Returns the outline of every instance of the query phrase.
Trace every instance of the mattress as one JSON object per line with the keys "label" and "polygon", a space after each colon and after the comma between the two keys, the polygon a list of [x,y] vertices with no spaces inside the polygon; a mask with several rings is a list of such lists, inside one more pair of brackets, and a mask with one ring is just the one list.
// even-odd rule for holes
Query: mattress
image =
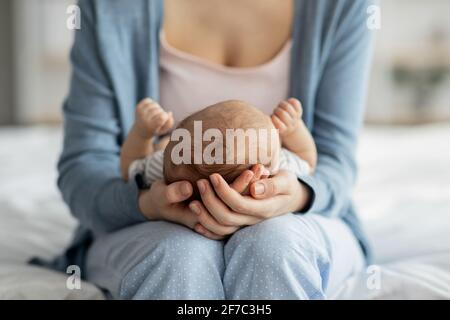
{"label": "mattress", "polygon": [[[450,124],[418,127],[367,127],[362,131],[358,155],[360,173],[354,193],[363,224],[373,245],[376,264],[352,276],[332,299],[450,299],[450,150],[449,146]],[[63,203],[56,187],[56,163],[62,141],[60,127],[5,127],[0,130],[0,299],[103,299],[100,289],[86,282],[81,282],[81,290],[67,290],[66,284],[69,275],[27,265],[26,261],[33,255],[49,258],[60,252],[69,242],[76,223]],[[377,286],[371,285],[375,276]]]}

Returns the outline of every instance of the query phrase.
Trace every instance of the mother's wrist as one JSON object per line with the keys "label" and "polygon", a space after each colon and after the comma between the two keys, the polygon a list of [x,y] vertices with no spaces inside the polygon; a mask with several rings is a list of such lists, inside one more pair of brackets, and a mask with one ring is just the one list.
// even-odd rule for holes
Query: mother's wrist
{"label": "mother's wrist", "polygon": [[296,197],[293,204],[293,208],[292,212],[302,212],[307,207],[311,200],[311,191],[305,184],[298,180],[297,179],[298,187],[298,192],[293,193],[297,196]]}
{"label": "mother's wrist", "polygon": [[141,213],[146,219],[151,220],[155,220],[159,219],[154,205],[151,205],[153,202],[149,199],[151,195],[151,189],[145,189],[147,190],[143,190],[139,191],[138,200],[138,206]]}

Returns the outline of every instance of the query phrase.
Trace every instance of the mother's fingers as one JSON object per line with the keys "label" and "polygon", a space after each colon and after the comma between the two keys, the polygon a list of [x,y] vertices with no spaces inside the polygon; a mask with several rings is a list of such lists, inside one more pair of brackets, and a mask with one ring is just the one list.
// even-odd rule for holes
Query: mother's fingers
{"label": "mother's fingers", "polygon": [[301,205],[293,201],[300,197],[295,197],[301,190],[300,184],[294,174],[288,171],[281,171],[273,177],[266,179],[259,180],[250,186],[250,193],[255,196],[243,196],[239,194],[229,186],[223,178],[218,174],[214,174],[210,176],[215,192],[220,199],[235,212],[245,215],[249,215],[259,218],[264,219],[295,210]]}
{"label": "mother's fingers", "polygon": [[223,236],[234,233],[239,228],[232,226],[224,226],[217,222],[209,213],[201,203],[197,201],[193,201],[189,206],[192,211],[197,214],[199,223],[207,229],[216,235]]}
{"label": "mother's fingers", "polygon": [[250,184],[269,174],[268,170],[261,164],[255,164],[250,170],[246,170],[239,175],[230,185],[230,187],[236,191],[241,194],[245,192],[248,188]]}
{"label": "mother's fingers", "polygon": [[221,240],[225,238],[225,236],[220,236],[213,233],[204,227],[202,224],[198,223],[197,223],[194,228],[195,231],[200,234],[210,239],[215,240]]}
{"label": "mother's fingers", "polygon": [[239,193],[243,193],[248,188],[249,184],[253,181],[254,173],[250,170],[246,170],[240,174],[230,185],[235,191]]}
{"label": "mother's fingers", "polygon": [[[233,212],[232,208],[230,209],[221,199],[217,197],[214,191],[211,186],[207,180],[201,179],[203,180],[198,181],[198,184],[203,204],[207,211],[221,224],[227,226],[240,226],[256,224],[259,220],[255,217],[250,216],[237,212]],[[230,187],[229,188],[230,190],[241,197],[239,193]]]}
{"label": "mother's fingers", "polygon": [[296,177],[292,174],[287,171],[281,171],[276,175],[267,179],[263,179],[254,183],[250,185],[250,194],[256,199],[265,199],[273,197],[277,195],[284,194],[288,193],[292,186],[292,182],[296,181]]}
{"label": "mother's fingers", "polygon": [[264,177],[266,177],[271,174],[270,173],[269,171],[264,165],[260,164],[256,164],[250,169],[252,170],[254,174],[253,179],[249,182],[252,183],[259,180]]}
{"label": "mother's fingers", "polygon": [[[271,209],[267,207],[267,203],[261,202],[254,199],[250,197],[241,195],[229,186],[222,176],[218,174],[214,174],[209,177],[214,187],[214,191],[220,199],[215,196],[213,191],[211,190],[212,195],[211,198],[214,196],[219,202],[224,203],[235,212],[245,215],[260,216],[258,215]],[[206,202],[203,200],[204,204]]]}
{"label": "mother's fingers", "polygon": [[192,186],[189,182],[185,181],[179,181],[171,184],[166,187],[165,194],[166,201],[170,204],[173,204],[181,202],[186,200],[192,196],[193,190]]}
{"label": "mother's fingers", "polygon": [[177,223],[181,223],[181,224],[186,226],[189,228],[193,229],[198,222],[198,218],[196,214],[191,211],[187,206],[184,206],[184,207],[173,210],[173,212],[166,215],[166,219],[173,222]]}

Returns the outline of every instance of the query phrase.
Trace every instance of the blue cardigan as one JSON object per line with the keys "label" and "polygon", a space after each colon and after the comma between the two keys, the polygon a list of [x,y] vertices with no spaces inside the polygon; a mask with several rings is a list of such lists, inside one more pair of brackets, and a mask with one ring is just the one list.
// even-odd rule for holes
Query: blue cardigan
{"label": "blue cardigan", "polygon": [[[64,105],[64,148],[58,164],[59,175],[58,184],[65,201],[80,224],[72,245],[52,266],[64,270],[69,263],[84,266],[85,253],[91,241],[97,236],[145,221],[138,207],[138,190],[134,182],[124,183],[119,168],[120,146],[132,124],[135,106],[140,99],[149,96],[158,101],[159,89],[159,31],[163,15],[163,0],[81,0],[81,30],[76,32],[74,45],[71,52],[72,72],[70,91]],[[351,201],[352,190],[356,176],[355,151],[359,130],[362,124],[371,49],[371,33],[366,26],[367,8],[373,1],[367,0],[297,0],[295,4],[295,18],[292,35],[293,44],[290,80],[290,95],[302,101],[304,121],[313,134],[319,154],[315,176],[300,178],[312,190],[313,200],[303,213],[313,212],[329,217],[338,217],[344,220],[354,232],[368,257],[369,250]]]}

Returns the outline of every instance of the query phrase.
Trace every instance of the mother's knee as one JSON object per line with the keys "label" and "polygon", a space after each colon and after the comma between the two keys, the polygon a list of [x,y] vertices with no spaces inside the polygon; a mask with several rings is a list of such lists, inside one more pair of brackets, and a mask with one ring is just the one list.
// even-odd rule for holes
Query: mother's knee
{"label": "mother's knee", "polygon": [[326,247],[325,241],[317,227],[307,216],[303,216],[290,214],[287,214],[282,216],[266,220],[258,224],[244,228],[235,233],[225,247],[225,257],[229,256],[235,249],[247,250],[256,256],[256,255],[263,259],[268,259],[273,260],[274,257],[283,257],[287,258],[294,254],[309,252],[315,256],[319,255],[324,256],[328,254]]}
{"label": "mother's knee", "polygon": [[176,225],[170,227],[172,232],[165,232],[164,227],[160,230],[157,230],[160,234],[155,241],[150,244],[151,250],[146,257],[154,255],[169,263],[173,263],[173,267],[181,266],[185,264],[189,265],[194,264],[202,264],[206,261],[207,262],[215,261],[223,255],[223,244],[219,241],[211,240],[182,226]]}
{"label": "mother's knee", "polygon": [[209,280],[213,283],[220,282],[220,278],[223,271],[223,244],[218,241],[210,240],[182,226],[166,222],[148,222],[130,228],[126,233],[116,235],[113,239],[103,239],[110,247],[110,253],[103,259],[104,269],[114,268],[117,278],[121,278],[114,296],[122,298],[164,298],[168,299],[175,298],[190,298],[190,293],[195,297],[194,286],[202,286],[204,281]]}
{"label": "mother's knee", "polygon": [[289,214],[279,217],[270,219],[253,226],[245,228],[235,233],[225,247],[225,258],[226,270],[224,280],[224,285],[228,298],[264,299],[269,298],[295,299],[300,298],[323,298],[323,289],[327,282],[330,260],[330,256],[320,232],[308,217]]}

